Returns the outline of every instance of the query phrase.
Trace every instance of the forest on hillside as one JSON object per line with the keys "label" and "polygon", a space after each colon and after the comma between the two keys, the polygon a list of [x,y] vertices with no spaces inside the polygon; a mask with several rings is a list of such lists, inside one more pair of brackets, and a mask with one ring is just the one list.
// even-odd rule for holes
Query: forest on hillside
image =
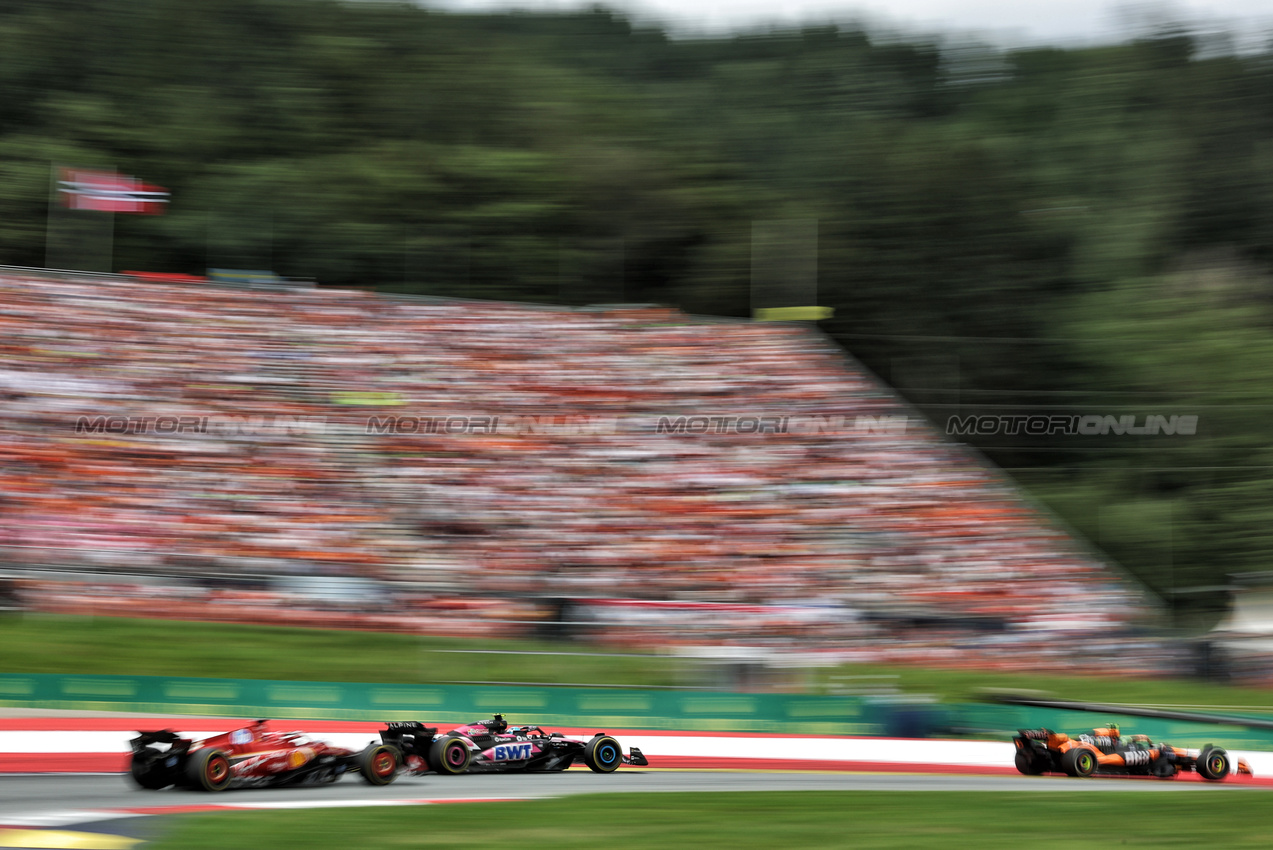
{"label": "forest on hillside", "polygon": [[1231,575],[1273,570],[1273,427],[1260,419],[1273,408],[1273,52],[1234,54],[1183,29],[1163,29],[1114,46],[1001,50],[827,27],[681,40],[604,10],[559,14],[457,15],[405,3],[320,0],[50,0],[0,4],[0,263],[44,266],[52,167],[114,168],[172,191],[166,216],[114,216],[111,268],[200,273],[211,267],[254,269],[383,291],[561,303],[664,302],[701,315],[749,316],[754,234],[757,222],[815,221],[817,301],[836,310],[820,327],[938,424],[971,415],[1166,418],[1197,416],[1192,433],[965,434],[1034,496],[1174,605],[1180,624],[1202,621]]}

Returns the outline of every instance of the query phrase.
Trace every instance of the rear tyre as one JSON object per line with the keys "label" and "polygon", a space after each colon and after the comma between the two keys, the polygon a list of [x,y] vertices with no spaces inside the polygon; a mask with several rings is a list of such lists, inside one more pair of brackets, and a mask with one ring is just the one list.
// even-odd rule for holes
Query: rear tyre
{"label": "rear tyre", "polygon": [[1090,750],[1083,748],[1074,748],[1066,752],[1062,757],[1061,763],[1062,769],[1067,775],[1075,777],[1090,777],[1095,771],[1098,763],[1095,754]]}
{"label": "rear tyre", "polygon": [[222,751],[214,748],[206,748],[195,751],[188,756],[185,768],[186,783],[194,789],[210,792],[224,791],[230,784],[232,777],[231,767],[228,756]]}
{"label": "rear tyre", "polygon": [[163,765],[161,759],[157,758],[152,754],[136,753],[131,757],[129,772],[132,779],[140,788],[148,790],[159,790],[173,784],[170,773]]}
{"label": "rear tyre", "polygon": [[1227,778],[1230,771],[1230,761],[1226,751],[1221,748],[1208,745],[1200,752],[1196,762],[1196,771],[1205,779],[1211,781],[1221,781]]}
{"label": "rear tyre", "polygon": [[373,786],[384,786],[394,782],[403,759],[400,752],[394,745],[382,744],[371,744],[364,750],[359,759],[359,771],[364,781]]}
{"label": "rear tyre", "polygon": [[431,747],[428,760],[431,767],[440,774],[458,775],[465,772],[471,763],[471,753],[467,744],[464,740],[454,737],[444,737],[434,742]]}
{"label": "rear tyre", "polygon": [[622,752],[619,742],[611,736],[602,735],[593,738],[585,747],[584,756],[585,763],[592,771],[600,773],[613,773],[622,763]]}
{"label": "rear tyre", "polygon": [[1034,776],[1041,775],[1044,771],[1043,766],[1034,758],[1030,754],[1023,750],[1018,750],[1015,757],[1015,766],[1019,773],[1029,776]]}

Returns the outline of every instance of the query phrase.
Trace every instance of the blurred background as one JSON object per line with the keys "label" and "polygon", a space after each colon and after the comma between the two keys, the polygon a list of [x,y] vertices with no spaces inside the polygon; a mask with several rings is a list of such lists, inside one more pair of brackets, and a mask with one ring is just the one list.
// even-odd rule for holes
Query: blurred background
{"label": "blurred background", "polygon": [[732,658],[719,647],[823,652],[840,661],[1040,668],[1116,657],[1129,674],[1176,668],[1267,683],[1273,509],[1273,389],[1273,53],[1266,39],[1147,13],[1100,43],[1016,46],[839,24],[692,36],[613,11],[462,13],[407,4],[274,0],[88,2],[5,4],[0,16],[0,452],[0,608],[152,616],[197,619],[366,628],[434,635],[568,639]]}

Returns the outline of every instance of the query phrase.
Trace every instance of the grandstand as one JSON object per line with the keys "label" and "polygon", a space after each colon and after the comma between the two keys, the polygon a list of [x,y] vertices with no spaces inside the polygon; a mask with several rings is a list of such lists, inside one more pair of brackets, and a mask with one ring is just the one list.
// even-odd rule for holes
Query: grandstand
{"label": "grandstand", "polygon": [[[0,271],[0,430],[0,553],[31,604],[55,611],[153,612],[156,593],[171,616],[343,625],[455,634],[521,634],[549,620],[600,639],[640,643],[813,645],[861,660],[920,660],[1027,667],[1119,651],[1152,669],[1158,649],[1123,636],[1145,609],[1139,592],[1030,508],[993,470],[938,434],[816,332],[794,325],[702,320],[662,307],[562,309],[505,303],[415,300],[320,288],[276,292],[180,283]],[[310,602],[280,609],[277,596],[289,588]],[[327,590],[305,596],[314,579]]]}

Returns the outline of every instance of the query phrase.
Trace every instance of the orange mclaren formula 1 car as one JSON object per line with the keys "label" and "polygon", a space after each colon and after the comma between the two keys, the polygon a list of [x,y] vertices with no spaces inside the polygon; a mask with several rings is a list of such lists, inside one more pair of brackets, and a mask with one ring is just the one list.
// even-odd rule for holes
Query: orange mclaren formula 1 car
{"label": "orange mclaren formula 1 car", "polygon": [[1058,772],[1071,776],[1086,777],[1095,774],[1151,776],[1166,779],[1175,778],[1180,772],[1194,771],[1207,781],[1223,781],[1233,772],[1243,775],[1253,775],[1246,759],[1232,759],[1224,749],[1208,744],[1200,750],[1190,750],[1152,742],[1146,734],[1121,737],[1117,726],[1112,724],[1073,737],[1047,729],[1020,729],[1013,740],[1016,747],[1015,764],[1020,774],[1031,775]]}

